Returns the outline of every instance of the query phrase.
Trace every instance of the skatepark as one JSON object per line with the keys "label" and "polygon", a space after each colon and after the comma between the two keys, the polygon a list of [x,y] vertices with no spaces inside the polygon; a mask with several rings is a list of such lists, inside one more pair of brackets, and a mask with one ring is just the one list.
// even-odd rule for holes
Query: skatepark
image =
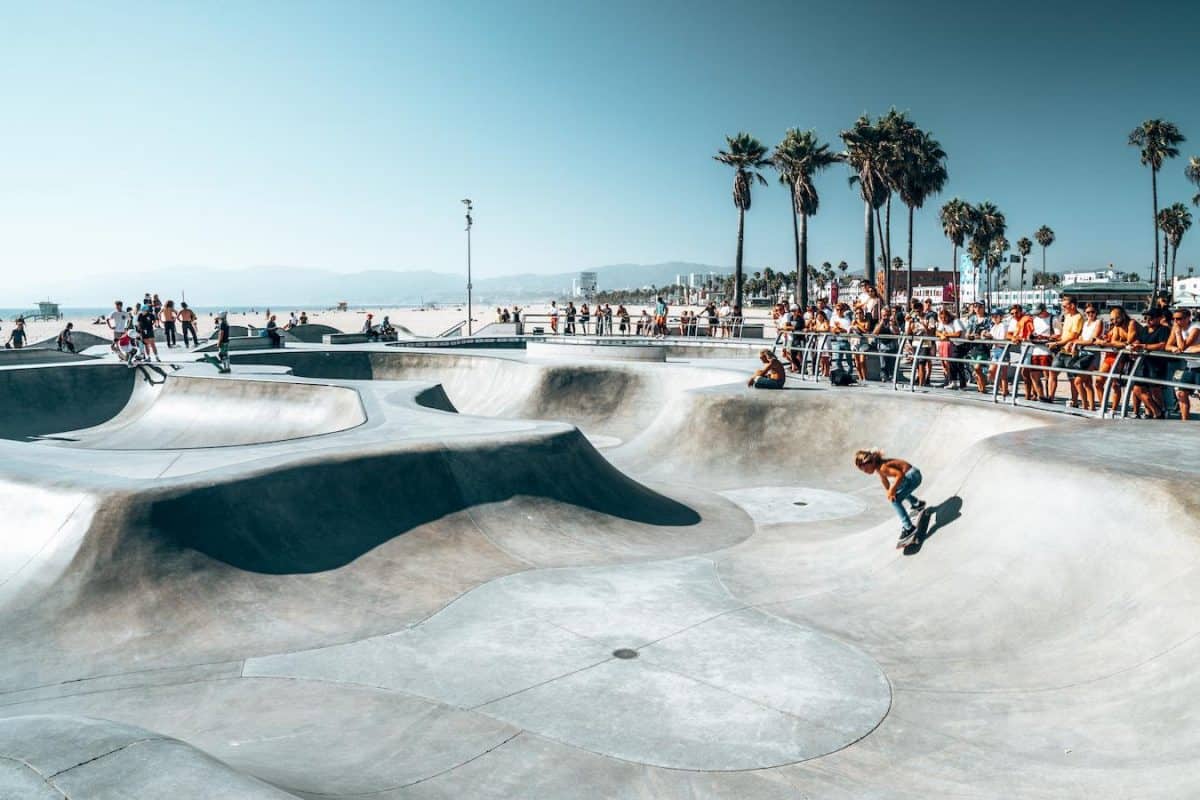
{"label": "skatepark", "polygon": [[[0,365],[0,394],[10,412],[0,423],[0,650],[0,797],[408,798],[741,797],[747,798],[1184,797],[1199,794],[1196,658],[1200,656],[1199,432],[1185,424],[1083,418],[929,392],[793,381],[782,392],[747,389],[753,347],[684,345],[439,347],[291,342],[285,349],[236,351],[227,376],[187,355],[157,369],[130,369],[109,357],[75,360],[27,357]],[[877,479],[854,469],[853,451],[871,446],[920,466],[931,512],[928,536],[917,548],[894,549],[897,525]]]}

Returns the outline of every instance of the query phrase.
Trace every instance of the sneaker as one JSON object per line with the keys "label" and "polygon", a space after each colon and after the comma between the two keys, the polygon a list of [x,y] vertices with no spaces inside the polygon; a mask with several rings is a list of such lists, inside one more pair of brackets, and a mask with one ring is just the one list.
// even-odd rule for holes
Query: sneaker
{"label": "sneaker", "polygon": [[916,527],[910,527],[908,528],[903,528],[898,539],[898,546],[912,539],[916,533]]}
{"label": "sneaker", "polygon": [[926,508],[927,504],[924,500],[918,500],[912,507],[913,511],[918,513],[922,511]]}

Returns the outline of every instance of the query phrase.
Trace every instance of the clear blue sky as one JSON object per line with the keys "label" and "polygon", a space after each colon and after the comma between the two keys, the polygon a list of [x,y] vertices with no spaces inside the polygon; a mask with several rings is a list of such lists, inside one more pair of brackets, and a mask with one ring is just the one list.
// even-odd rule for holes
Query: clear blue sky
{"label": "clear blue sky", "polygon": [[[225,268],[286,264],[350,271],[375,268],[460,270],[463,258],[461,197],[476,199],[476,270],[482,275],[569,270],[610,263],[682,260],[731,265],[736,229],[729,170],[711,159],[727,134],[745,129],[772,145],[789,126],[813,128],[830,141],[862,111],[906,110],[940,139],[950,155],[948,191],[918,218],[916,265],[948,265],[949,249],[936,225],[935,207],[953,195],[996,202],[1008,214],[1011,241],[1045,223],[1057,231],[1050,268],[1117,266],[1144,271],[1151,258],[1149,175],[1125,141],[1133,125],[1152,115],[1173,120],[1192,138],[1159,180],[1162,201],[1188,200],[1195,192],[1181,177],[1186,155],[1200,154],[1196,48],[1200,3],[868,2],[859,3],[389,2],[3,3],[0,36],[0,265],[7,283],[36,283],[37,277],[195,265]],[[861,207],[838,168],[821,177],[822,209],[811,225],[811,262],[861,261]],[[747,230],[747,264],[790,268],[793,256],[786,193],[775,184],[756,190]],[[1180,251],[1181,265],[1200,263],[1200,223]]]}

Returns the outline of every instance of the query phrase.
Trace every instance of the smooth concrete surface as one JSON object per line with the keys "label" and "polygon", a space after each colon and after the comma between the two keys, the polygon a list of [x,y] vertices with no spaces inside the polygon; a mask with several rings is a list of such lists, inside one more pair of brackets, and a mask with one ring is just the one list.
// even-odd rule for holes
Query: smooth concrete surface
{"label": "smooth concrete surface", "polygon": [[[128,369],[103,362],[0,369],[0,395],[31,413],[5,422],[0,458],[0,653],[0,796],[33,797],[709,798],[1186,797],[1200,794],[1194,699],[1200,697],[1196,522],[1200,514],[1200,429],[1178,423],[1100,422],[874,386],[840,389],[793,383],[780,393],[746,389],[753,356],[727,347],[668,354],[667,363],[529,359],[526,354],[297,344],[286,351],[237,353],[230,377],[189,363],[156,388]],[[852,467],[854,449],[874,446],[920,465],[932,514],[929,538],[917,549],[894,549],[898,525],[877,481]]]}
{"label": "smooth concrete surface", "polygon": [[574,342],[568,338],[560,339],[555,338],[542,341],[529,341],[526,345],[525,350],[529,357],[535,359],[555,359],[654,362],[666,361],[666,347],[658,345],[625,345],[597,340]]}

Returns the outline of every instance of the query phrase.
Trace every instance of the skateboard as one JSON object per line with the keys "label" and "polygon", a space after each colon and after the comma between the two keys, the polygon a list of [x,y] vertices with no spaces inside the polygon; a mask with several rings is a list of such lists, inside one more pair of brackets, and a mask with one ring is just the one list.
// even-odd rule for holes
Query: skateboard
{"label": "skateboard", "polygon": [[896,549],[902,549],[914,544],[919,544],[924,538],[928,530],[932,510],[930,506],[927,506],[919,512],[913,532],[897,541]]}
{"label": "skateboard", "polygon": [[223,374],[227,374],[231,372],[231,368],[224,365],[221,360],[211,355],[206,354],[198,360],[199,362],[208,363],[216,367],[219,373]]}

